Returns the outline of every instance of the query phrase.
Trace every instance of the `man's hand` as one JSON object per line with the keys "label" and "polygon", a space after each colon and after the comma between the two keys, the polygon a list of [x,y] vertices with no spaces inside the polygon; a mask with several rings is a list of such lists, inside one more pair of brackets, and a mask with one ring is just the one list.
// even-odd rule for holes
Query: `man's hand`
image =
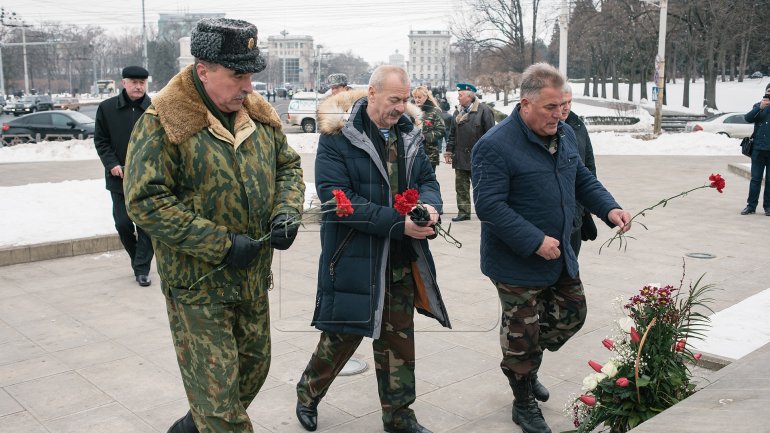
{"label": "man's hand", "polygon": [[228,236],[232,244],[223,261],[225,263],[232,266],[241,269],[248,268],[259,253],[262,243],[241,234],[228,233]]}
{"label": "man's hand", "polygon": [[560,243],[557,239],[546,235],[541,245],[535,253],[547,260],[554,260],[559,258],[561,254],[559,247]]}
{"label": "man's hand", "polygon": [[764,98],[760,100],[760,109],[763,109],[769,105],[770,105],[770,99],[766,98]]}
{"label": "man's hand", "polygon": [[631,229],[631,214],[627,211],[620,209],[615,208],[611,210],[608,215],[608,220],[617,226],[619,233],[625,233]]}
{"label": "man's hand", "polygon": [[285,250],[289,248],[295,240],[299,228],[298,215],[291,215],[287,213],[283,213],[276,216],[271,223],[271,228],[270,243],[273,248],[280,250]]}
{"label": "man's hand", "polygon": [[437,223],[439,219],[439,214],[434,207],[428,204],[423,204],[423,205],[427,210],[429,213],[430,217],[430,221],[428,225],[431,226]]}
{"label": "man's hand", "polygon": [[[435,234],[434,230],[431,226],[436,223],[433,220],[433,214],[431,214],[431,220],[430,225],[426,226],[418,226],[407,214],[405,221],[404,235],[416,239],[425,239]],[[435,208],[433,211],[435,212]]]}
{"label": "man's hand", "polygon": [[444,152],[444,160],[446,164],[452,164],[453,154],[450,152]]}
{"label": "man's hand", "polygon": [[124,175],[122,167],[123,166],[117,165],[110,170],[111,175],[117,177],[123,178],[125,176]]}

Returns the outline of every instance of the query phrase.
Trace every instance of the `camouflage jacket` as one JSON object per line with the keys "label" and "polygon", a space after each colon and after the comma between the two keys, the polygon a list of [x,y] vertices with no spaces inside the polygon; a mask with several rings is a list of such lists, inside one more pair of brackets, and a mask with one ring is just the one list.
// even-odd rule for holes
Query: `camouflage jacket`
{"label": "camouflage jacket", "polygon": [[271,218],[282,212],[301,213],[305,189],[299,155],[288,146],[277,112],[259,95],[249,95],[235,118],[235,137],[209,112],[195,89],[190,66],[175,76],[155,98],[134,129],[129,145],[124,182],[127,208],[131,219],[152,237],[163,293],[185,303],[229,302],[252,299],[269,285],[272,250],[266,243],[252,267],[241,270],[229,266],[214,271],[222,262],[231,245],[227,232],[246,234],[256,239],[268,233]]}
{"label": "camouflage jacket", "polygon": [[431,163],[434,165],[439,165],[439,156],[442,138],[444,138],[446,129],[441,114],[441,110],[433,105],[429,98],[421,107],[423,111],[422,120],[422,132],[424,139],[424,149]]}

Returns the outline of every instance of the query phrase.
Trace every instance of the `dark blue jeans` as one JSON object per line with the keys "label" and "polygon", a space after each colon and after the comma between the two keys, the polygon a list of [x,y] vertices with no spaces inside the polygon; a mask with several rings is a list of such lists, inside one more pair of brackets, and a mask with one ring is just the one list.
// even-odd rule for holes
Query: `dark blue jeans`
{"label": "dark blue jeans", "polygon": [[[770,178],[770,150],[760,150],[754,149],[751,158],[751,176],[747,206],[752,209],[756,209],[762,184],[763,174],[766,179]],[[765,210],[770,210],[770,193],[766,183],[763,198],[763,206]]]}

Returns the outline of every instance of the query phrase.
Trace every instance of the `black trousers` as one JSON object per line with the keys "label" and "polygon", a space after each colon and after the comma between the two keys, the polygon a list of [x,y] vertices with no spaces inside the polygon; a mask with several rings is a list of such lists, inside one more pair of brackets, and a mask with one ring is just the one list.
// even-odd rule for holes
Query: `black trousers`
{"label": "black trousers", "polygon": [[115,222],[115,226],[122,244],[129,255],[131,260],[131,264],[135,275],[148,275],[150,270],[151,263],[154,253],[150,237],[140,227],[136,226],[130,219],[126,211],[124,194],[111,192],[113,207],[113,217]]}

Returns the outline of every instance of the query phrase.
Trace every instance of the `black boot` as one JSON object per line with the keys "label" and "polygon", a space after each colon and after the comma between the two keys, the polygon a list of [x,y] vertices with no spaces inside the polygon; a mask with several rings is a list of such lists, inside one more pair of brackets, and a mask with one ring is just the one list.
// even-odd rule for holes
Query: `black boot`
{"label": "black boot", "polygon": [[316,400],[312,402],[310,406],[304,406],[298,399],[296,406],[296,415],[301,425],[308,431],[315,431],[317,428],[317,407],[320,400]]}
{"label": "black boot", "polygon": [[524,433],[552,433],[551,429],[547,425],[532,392],[532,386],[533,380],[532,376],[526,376],[520,379],[509,381],[513,390],[514,398],[512,409],[512,420],[519,425]]}
{"label": "black boot", "polygon": [[424,427],[415,420],[413,420],[406,425],[400,428],[396,428],[387,426],[384,427],[384,431],[387,433],[432,433],[431,431]]}
{"label": "black boot", "polygon": [[188,411],[186,415],[178,420],[172,425],[168,431],[168,433],[200,433],[196,426],[193,420],[192,416],[191,411]]}
{"label": "black boot", "polygon": [[543,402],[545,402],[550,398],[550,394],[547,388],[540,382],[539,382],[538,378],[536,374],[531,376],[532,386],[532,393],[536,400]]}

